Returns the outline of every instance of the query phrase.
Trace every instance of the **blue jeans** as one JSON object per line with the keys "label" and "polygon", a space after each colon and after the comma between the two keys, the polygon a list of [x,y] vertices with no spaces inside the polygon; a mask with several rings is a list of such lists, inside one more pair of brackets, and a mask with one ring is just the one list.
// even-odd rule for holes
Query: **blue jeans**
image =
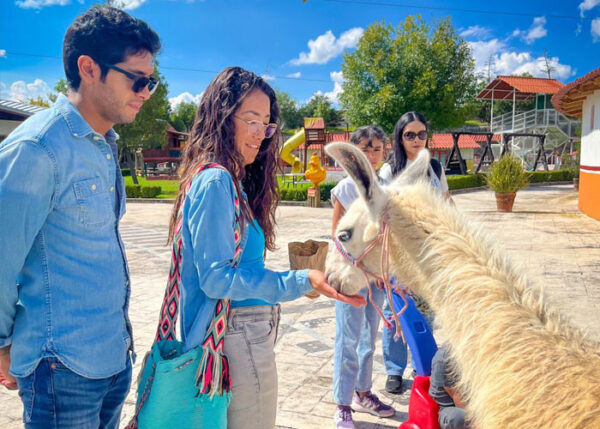
{"label": "blue jeans", "polygon": [[91,379],[80,376],[68,369],[56,357],[49,357],[41,360],[36,368],[30,375],[17,379],[19,394],[24,405],[23,420],[27,429],[58,428],[88,429],[109,428],[118,428],[122,406],[130,387],[132,370],[130,358],[127,357],[126,369],[120,373],[110,377],[101,379]]}
{"label": "blue jeans", "polygon": [[[380,317],[373,305],[369,301],[365,307],[356,308],[348,304],[336,300],[336,331],[334,351],[333,394],[334,402],[340,405],[350,405],[354,391],[365,392],[370,390],[372,386],[373,355],[375,348],[375,343],[380,321]],[[384,292],[373,287],[373,300],[380,308],[384,300]],[[368,299],[368,292],[365,287],[359,294]]]}
{"label": "blue jeans", "polygon": [[[398,341],[394,341],[395,327],[395,322],[392,317],[392,311],[386,296],[384,307],[384,315],[392,324],[391,329],[384,326],[382,334],[382,342],[383,358],[387,375],[397,375],[402,376],[407,365],[407,345],[400,338]],[[396,309],[397,311],[401,309]]]}

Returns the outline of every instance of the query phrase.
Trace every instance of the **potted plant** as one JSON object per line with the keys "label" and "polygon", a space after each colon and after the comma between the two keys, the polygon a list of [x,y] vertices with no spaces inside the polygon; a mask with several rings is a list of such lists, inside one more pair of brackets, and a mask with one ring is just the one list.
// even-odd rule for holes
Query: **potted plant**
{"label": "potted plant", "polygon": [[489,187],[495,192],[498,211],[507,212],[511,212],[517,191],[526,188],[529,184],[529,179],[520,159],[512,154],[507,154],[498,161],[492,164],[486,175],[486,180]]}

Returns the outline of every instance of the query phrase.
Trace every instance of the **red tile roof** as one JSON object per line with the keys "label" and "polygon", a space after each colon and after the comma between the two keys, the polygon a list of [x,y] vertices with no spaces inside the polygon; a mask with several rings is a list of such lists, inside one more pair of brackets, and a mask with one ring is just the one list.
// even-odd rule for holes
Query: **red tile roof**
{"label": "red tile roof", "polygon": [[592,92],[600,88],[600,68],[597,68],[584,76],[566,85],[552,97],[552,103],[557,110],[567,115],[575,117],[581,117],[583,100]]}
{"label": "red tile roof", "polygon": [[[448,133],[436,133],[438,134],[433,134],[429,141],[428,145],[429,149],[438,150],[451,149],[454,143],[452,134]],[[462,135],[459,138],[458,145],[460,149],[477,149],[481,147],[477,142],[486,143],[486,136]],[[500,135],[495,135],[493,141],[500,141]]]}
{"label": "red tile roof", "polygon": [[513,76],[498,76],[491,82],[478,94],[476,98],[490,100],[493,96],[495,100],[512,99],[514,90],[516,90],[515,97],[518,101],[532,98],[537,94],[555,94],[565,85],[555,79],[527,77]]}

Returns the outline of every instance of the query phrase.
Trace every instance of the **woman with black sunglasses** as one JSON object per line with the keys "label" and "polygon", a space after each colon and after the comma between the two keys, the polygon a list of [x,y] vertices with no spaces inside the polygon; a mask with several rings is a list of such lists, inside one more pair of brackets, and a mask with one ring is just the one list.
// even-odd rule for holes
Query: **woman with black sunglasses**
{"label": "woman with black sunglasses", "polygon": [[[402,115],[397,122],[394,133],[394,148],[386,163],[380,170],[380,176],[389,181],[404,170],[417,156],[420,150],[427,147],[428,137],[428,128],[427,119],[420,113],[413,110]],[[401,341],[395,342],[393,338],[395,327],[389,329],[384,327],[382,341],[383,356],[387,374],[386,391],[397,395],[402,392],[402,376],[407,364],[407,352],[406,345]],[[428,175],[432,185],[440,194],[451,201],[449,190],[444,170],[438,160],[431,158]],[[391,319],[391,310],[386,299],[384,307],[385,318]],[[423,307],[418,305],[419,309],[423,311]]]}
{"label": "woman with black sunglasses", "polygon": [[[413,110],[402,115],[397,122],[394,133],[394,144],[393,151],[390,155],[387,162],[382,168],[380,173],[394,177],[404,170],[416,157],[420,150],[427,147],[429,129],[428,128],[427,119],[420,113]],[[432,158],[428,174],[433,186],[447,199],[451,198],[446,178],[442,167],[438,160]]]}

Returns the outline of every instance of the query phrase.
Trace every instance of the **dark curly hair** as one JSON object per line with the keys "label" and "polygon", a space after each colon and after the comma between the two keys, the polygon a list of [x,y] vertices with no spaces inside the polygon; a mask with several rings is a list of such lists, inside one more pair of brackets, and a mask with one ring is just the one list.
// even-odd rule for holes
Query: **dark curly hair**
{"label": "dark curly hair", "polygon": [[251,72],[238,67],[228,67],[219,73],[212,81],[204,92],[199,105],[190,136],[190,142],[185,146],[182,156],[180,187],[172,213],[169,229],[169,242],[173,240],[174,229],[178,211],[185,198],[184,191],[189,181],[192,180],[199,166],[209,162],[219,163],[229,171],[238,190],[240,181],[248,198],[248,205],[241,199],[243,216],[245,221],[251,220],[250,210],[264,231],[266,248],[270,250],[275,250],[275,210],[279,200],[278,187],[276,177],[279,152],[277,143],[281,137],[279,127],[272,137],[264,139],[254,162],[244,167],[242,155],[235,149],[234,137],[235,133],[234,115],[247,95],[258,89],[270,98],[270,122],[279,124],[280,114],[274,90],[262,78]]}
{"label": "dark curly hair", "polygon": [[159,37],[144,21],[134,18],[125,12],[117,8],[105,6],[96,6],[76,18],[74,22],[67,30],[63,44],[63,60],[66,78],[70,87],[74,90],[78,90],[81,80],[77,63],[79,56],[88,55],[101,67],[101,79],[104,79],[108,71],[104,64],[115,64],[124,61],[127,57],[147,50],[153,56],[161,49],[161,43]]}

